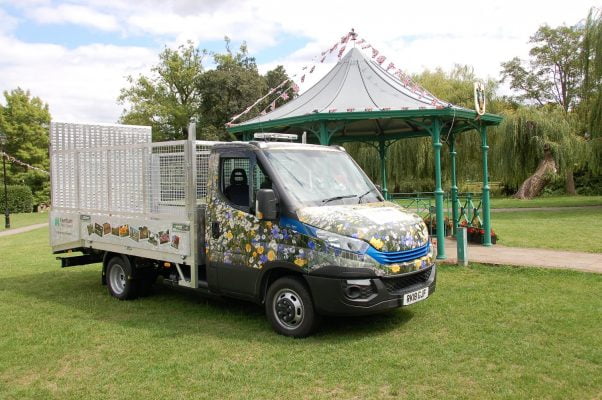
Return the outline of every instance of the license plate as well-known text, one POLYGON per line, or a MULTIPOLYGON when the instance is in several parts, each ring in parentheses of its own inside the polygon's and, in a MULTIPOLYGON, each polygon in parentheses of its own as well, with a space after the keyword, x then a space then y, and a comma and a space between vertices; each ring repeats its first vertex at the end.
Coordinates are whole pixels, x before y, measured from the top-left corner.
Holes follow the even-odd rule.
POLYGON ((405 294, 404 293, 403 301, 403 305, 409 305, 425 299, 428 297, 429 292, 429 288, 425 286, 425 288, 405 294))

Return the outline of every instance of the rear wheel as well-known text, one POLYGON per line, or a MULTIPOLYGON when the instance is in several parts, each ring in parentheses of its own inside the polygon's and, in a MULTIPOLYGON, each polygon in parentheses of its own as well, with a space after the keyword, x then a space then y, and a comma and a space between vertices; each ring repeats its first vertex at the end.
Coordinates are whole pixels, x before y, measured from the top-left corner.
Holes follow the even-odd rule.
POLYGON ((284 277, 275 281, 269 288, 265 304, 267 317, 275 331, 286 336, 299 337, 297 338, 309 336, 314 331, 317 326, 317 316, 315 312, 310 294, 304 283, 299 279, 295 277, 284 277))
POLYGON ((137 298, 137 287, 136 283, 133 279, 133 270, 131 264, 121 257, 114 257, 107 263, 107 270, 106 274, 107 278, 107 285, 109 293, 113 296, 121 300, 127 300, 137 298))

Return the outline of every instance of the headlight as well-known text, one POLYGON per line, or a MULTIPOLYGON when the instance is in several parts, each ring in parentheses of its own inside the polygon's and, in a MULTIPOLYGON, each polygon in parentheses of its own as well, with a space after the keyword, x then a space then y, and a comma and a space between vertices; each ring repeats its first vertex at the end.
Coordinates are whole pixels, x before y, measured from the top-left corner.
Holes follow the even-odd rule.
POLYGON ((340 249, 353 252, 362 254, 366 252, 369 247, 368 243, 359 239, 357 239, 337 234, 327 231, 319 229, 314 229, 315 235, 320 239, 324 240, 329 246, 340 249))

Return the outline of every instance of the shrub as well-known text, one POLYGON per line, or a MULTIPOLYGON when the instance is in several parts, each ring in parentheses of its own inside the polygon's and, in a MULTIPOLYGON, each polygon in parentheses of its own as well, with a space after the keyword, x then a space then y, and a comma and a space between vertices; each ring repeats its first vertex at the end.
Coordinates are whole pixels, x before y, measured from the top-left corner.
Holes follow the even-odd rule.
MULTIPOLYGON (((31 189, 27 186, 21 185, 7 185, 8 197, 8 208, 11 213, 32 212, 33 208, 33 197, 31 189)), ((4 213, 5 209, 5 198, 4 187, 0 184, 0 214, 4 213)))

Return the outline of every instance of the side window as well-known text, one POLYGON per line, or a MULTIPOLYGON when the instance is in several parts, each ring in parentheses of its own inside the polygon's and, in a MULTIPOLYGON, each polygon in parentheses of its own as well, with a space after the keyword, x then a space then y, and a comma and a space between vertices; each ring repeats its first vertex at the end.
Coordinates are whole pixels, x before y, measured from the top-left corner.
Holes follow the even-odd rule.
POLYGON ((250 163, 248 158, 222 158, 220 164, 220 189, 223 195, 234 205, 245 208, 249 208, 250 163))

